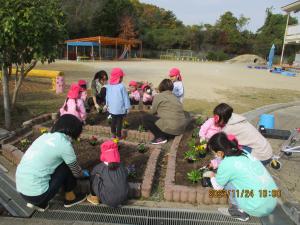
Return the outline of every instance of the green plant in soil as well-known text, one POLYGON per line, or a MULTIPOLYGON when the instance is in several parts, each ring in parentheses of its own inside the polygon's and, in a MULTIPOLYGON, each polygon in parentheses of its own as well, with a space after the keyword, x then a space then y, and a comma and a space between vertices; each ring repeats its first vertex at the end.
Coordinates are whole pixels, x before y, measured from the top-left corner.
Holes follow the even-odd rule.
POLYGON ((28 148, 30 146, 31 142, 32 141, 29 141, 26 137, 24 140, 23 138, 20 142, 21 148, 24 149, 28 148))
POLYGON ((143 125, 139 125, 138 130, 140 132, 145 132, 146 131, 143 125))
POLYGON ((197 138, 199 135, 200 127, 196 127, 193 131, 192 136, 193 138, 197 138))
POLYGON ((202 125, 204 121, 202 117, 198 117, 195 122, 195 123, 197 126, 201 126, 202 125))
POLYGON ((130 165, 128 165, 127 168, 128 174, 128 178, 136 178, 137 174, 136 173, 136 168, 134 164, 130 165))
POLYGON ((197 153, 198 155, 197 151, 194 150, 196 149, 192 149, 190 150, 185 152, 184 155, 184 159, 188 160, 189 161, 193 162, 197 161, 198 157, 197 159, 197 153))
POLYGON ((199 182, 202 178, 202 172, 198 170, 193 170, 189 172, 188 171, 187 176, 188 180, 192 182, 194 184, 199 182))
POLYGON ((126 129, 128 128, 130 124, 129 123, 127 120, 124 120, 123 123, 123 128, 126 129))
POLYGON ((143 153, 145 153, 147 149, 146 150, 146 146, 145 143, 140 143, 137 147, 138 152, 143 153))
POLYGON ((90 145, 95 146, 96 145, 98 141, 96 137, 94 136, 92 136, 89 140, 90 145))
POLYGON ((194 149, 196 145, 196 139, 195 138, 191 138, 187 143, 188 146, 190 150, 194 149))

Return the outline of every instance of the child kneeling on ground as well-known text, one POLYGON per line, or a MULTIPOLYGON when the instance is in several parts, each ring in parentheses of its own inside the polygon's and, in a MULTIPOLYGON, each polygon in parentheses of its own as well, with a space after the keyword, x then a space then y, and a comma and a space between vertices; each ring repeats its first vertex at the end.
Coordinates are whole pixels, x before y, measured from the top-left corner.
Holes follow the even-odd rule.
POLYGON ((87 201, 97 206, 100 202, 107 205, 111 207, 117 207, 125 202, 126 202, 128 194, 128 184, 127 180, 128 174, 127 170, 124 165, 120 163, 120 156, 118 150, 118 146, 115 142, 111 141, 105 141, 101 146, 101 155, 100 157, 101 163, 95 166, 91 174, 91 194, 88 196, 87 201))
POLYGON ((272 195, 262 196, 260 192, 265 191, 269 194, 278 189, 273 179, 267 170, 260 161, 256 159, 246 151, 242 150, 237 140, 227 136, 225 133, 221 132, 212 136, 207 145, 208 150, 212 150, 224 159, 221 161, 216 174, 212 173, 211 176, 211 182, 214 189, 218 191, 225 190, 224 193, 229 196, 230 206, 229 208, 219 208, 218 210, 223 214, 232 217, 241 221, 245 221, 249 220, 249 215, 252 216, 259 217, 266 216, 272 213, 276 206, 277 200, 272 195))
POLYGON ((129 86, 129 96, 131 105, 139 105, 140 99, 141 97, 139 92, 137 88, 138 86, 138 85, 136 81, 130 81, 129 86))

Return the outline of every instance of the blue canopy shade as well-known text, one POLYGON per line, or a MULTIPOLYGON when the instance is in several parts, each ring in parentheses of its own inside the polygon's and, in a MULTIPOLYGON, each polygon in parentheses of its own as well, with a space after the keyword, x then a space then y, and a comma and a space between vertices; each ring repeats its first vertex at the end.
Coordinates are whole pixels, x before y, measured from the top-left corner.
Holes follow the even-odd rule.
POLYGON ((86 47, 99 46, 100 44, 96 42, 67 42, 67 45, 70 46, 84 46, 86 47))

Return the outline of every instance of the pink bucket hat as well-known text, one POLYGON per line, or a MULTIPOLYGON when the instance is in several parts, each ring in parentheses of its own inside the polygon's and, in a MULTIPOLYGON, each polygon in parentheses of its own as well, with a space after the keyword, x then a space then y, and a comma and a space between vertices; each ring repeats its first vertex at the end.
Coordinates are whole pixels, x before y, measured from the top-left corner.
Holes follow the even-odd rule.
POLYGON ((231 141, 236 141, 238 145, 239 151, 241 148, 241 146, 238 141, 235 135, 231 134, 228 134, 227 137, 228 140, 231 141))
POLYGON ((125 76, 125 75, 122 69, 120 68, 114 68, 111 72, 110 81, 108 82, 112 85, 118 84, 120 82, 120 78, 125 76))
POLYGON ((172 77, 177 77, 178 79, 178 80, 182 81, 182 77, 179 69, 177 68, 172 68, 169 72, 169 76, 172 77))
POLYGON ((144 92, 147 87, 149 88, 150 87, 148 83, 146 83, 142 85, 142 86, 141 88, 144 92))
POLYGON ((129 84, 129 86, 132 86, 137 87, 138 85, 136 81, 130 81, 129 84))
POLYGON ((120 163, 120 157, 118 149, 118 145, 114 142, 110 140, 109 141, 105 141, 101 146, 101 152, 100 159, 102 162, 113 163, 120 163))
POLYGON ((87 84, 88 83, 84 80, 79 80, 78 83, 79 86, 86 86, 87 84))
POLYGON ((77 99, 79 96, 80 89, 81 89, 79 85, 74 83, 72 83, 67 95, 67 98, 72 99, 77 99))

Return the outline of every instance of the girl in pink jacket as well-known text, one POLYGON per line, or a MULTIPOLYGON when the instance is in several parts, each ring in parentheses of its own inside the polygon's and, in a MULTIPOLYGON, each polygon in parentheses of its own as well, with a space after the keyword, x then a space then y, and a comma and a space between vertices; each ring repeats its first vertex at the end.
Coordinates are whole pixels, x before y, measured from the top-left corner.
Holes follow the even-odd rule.
POLYGON ((81 92, 82 90, 78 84, 72 84, 67 96, 67 98, 63 105, 60 109, 60 115, 70 114, 76 116, 80 121, 85 122, 86 118, 86 112, 84 104, 84 102, 80 97, 81 92))
POLYGON ((137 88, 138 86, 138 85, 136 81, 130 81, 129 86, 129 96, 131 105, 139 105, 140 99, 141 97, 139 92, 137 88))
POLYGON ((222 128, 218 122, 219 120, 217 115, 214 115, 214 117, 207 120, 201 127, 199 133, 200 140, 208 140, 215 134, 221 132, 222 128))

